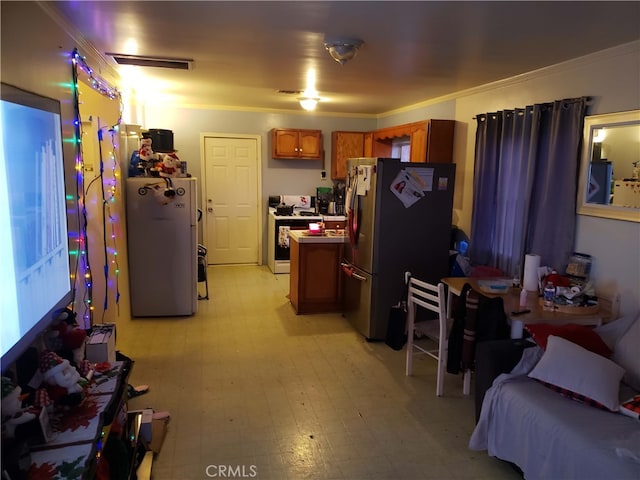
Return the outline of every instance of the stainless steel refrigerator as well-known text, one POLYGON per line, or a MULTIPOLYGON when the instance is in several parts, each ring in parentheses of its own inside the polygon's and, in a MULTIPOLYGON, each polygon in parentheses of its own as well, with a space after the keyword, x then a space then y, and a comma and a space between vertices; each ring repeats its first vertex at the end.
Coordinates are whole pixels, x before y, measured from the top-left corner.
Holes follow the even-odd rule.
POLYGON ((348 160, 346 201, 349 243, 345 245, 345 253, 342 265, 345 285, 345 316, 353 326, 369 340, 380 340, 385 338, 390 307, 402 298, 404 287, 404 272, 408 271, 426 281, 436 282, 448 274, 455 168, 455 164, 409 163, 389 158, 359 158, 348 160))
POLYGON ((126 202, 129 274, 131 313, 135 317, 160 316, 184 316, 196 313, 198 297, 197 288, 197 182, 195 178, 176 178, 168 179, 149 177, 134 177, 127 179, 126 202))

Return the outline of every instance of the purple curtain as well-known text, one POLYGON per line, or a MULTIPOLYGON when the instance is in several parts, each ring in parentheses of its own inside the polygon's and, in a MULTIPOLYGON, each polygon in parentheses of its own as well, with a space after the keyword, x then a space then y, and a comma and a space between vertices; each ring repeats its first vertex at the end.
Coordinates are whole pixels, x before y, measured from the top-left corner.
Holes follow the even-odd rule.
POLYGON ((541 255, 542 264, 556 268, 562 272, 574 247, 577 183, 583 124, 588 98, 582 97, 529 106, 524 108, 477 115, 477 123, 474 174, 474 205, 471 229, 470 256, 472 264, 497 267, 510 276, 521 275, 525 253, 536 253, 541 255))

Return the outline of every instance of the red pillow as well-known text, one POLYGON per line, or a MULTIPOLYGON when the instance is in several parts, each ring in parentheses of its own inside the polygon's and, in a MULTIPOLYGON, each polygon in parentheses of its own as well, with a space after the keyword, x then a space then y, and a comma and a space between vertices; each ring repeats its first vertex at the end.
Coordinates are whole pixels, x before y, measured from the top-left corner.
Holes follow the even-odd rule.
POLYGON ((531 324, 525 325, 526 330, 528 331, 534 340, 543 350, 546 349, 548 336, 553 335, 561 337, 590 351, 605 357, 609 358, 613 352, 604 342, 598 334, 590 327, 576 324, 554 325, 543 323, 531 324))

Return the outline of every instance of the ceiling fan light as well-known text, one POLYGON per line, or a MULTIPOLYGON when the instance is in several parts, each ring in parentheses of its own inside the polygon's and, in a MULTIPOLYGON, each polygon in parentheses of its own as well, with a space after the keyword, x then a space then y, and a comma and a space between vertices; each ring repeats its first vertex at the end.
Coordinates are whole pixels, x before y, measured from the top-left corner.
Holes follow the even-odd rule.
POLYGON ((356 56, 357 52, 364 42, 358 39, 344 39, 342 40, 337 40, 325 42, 324 45, 329 54, 334 60, 342 65, 356 56))
POLYGON ((311 111, 315 110, 319 100, 318 98, 304 97, 299 99, 299 102, 301 106, 304 110, 311 111))

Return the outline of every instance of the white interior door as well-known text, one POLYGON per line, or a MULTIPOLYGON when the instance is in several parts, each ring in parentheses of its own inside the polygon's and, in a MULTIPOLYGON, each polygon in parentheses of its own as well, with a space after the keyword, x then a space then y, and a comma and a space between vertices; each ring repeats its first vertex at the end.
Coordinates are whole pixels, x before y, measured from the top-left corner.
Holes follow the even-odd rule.
POLYGON ((205 217, 205 245, 207 249, 207 260, 209 264, 258 264, 260 260, 259 195, 259 137, 237 137, 204 135, 204 162, 205 188, 203 206, 205 217))

